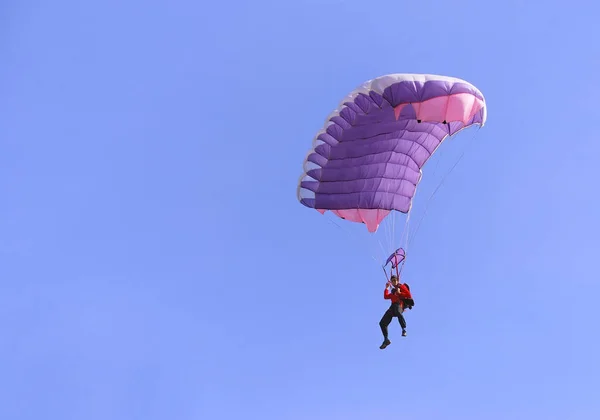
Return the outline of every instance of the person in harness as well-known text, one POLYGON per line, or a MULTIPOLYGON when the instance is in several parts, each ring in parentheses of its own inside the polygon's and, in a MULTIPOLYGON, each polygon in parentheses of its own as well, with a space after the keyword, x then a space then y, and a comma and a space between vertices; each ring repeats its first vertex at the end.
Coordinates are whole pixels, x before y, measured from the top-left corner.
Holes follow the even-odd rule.
POLYGON ((388 337, 388 327, 394 317, 398 318, 402 331, 402 336, 407 337, 406 326, 406 322, 403 313, 405 308, 412 309, 414 302, 408 285, 400 283, 397 275, 392 275, 389 282, 387 282, 384 291, 384 299, 391 300, 391 305, 384 314, 379 323, 384 339, 383 343, 381 344, 380 349, 385 349, 391 342, 388 337))

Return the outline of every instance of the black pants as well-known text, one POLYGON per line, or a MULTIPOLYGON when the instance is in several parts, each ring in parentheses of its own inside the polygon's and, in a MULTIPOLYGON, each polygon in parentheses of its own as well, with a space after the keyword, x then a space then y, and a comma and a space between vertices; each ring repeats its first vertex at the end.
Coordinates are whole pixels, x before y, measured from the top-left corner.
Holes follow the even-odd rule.
POLYGON ((402 330, 406 330, 406 322, 403 316, 403 308, 401 308, 399 303, 393 303, 384 314, 379 323, 382 332, 385 339, 389 338, 388 337, 388 327, 394 317, 398 318, 402 330))

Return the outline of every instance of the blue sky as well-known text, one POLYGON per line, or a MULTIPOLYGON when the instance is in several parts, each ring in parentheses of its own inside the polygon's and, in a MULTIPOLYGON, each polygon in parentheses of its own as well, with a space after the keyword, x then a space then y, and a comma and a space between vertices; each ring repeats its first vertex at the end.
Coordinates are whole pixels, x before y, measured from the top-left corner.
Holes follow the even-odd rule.
MULTIPOLYGON (((185 1, 2 1, 0 15, 0 418, 13 420, 364 419, 402 415, 412 419, 594 419, 600 417, 600 377, 597 299, 600 289, 596 267, 599 250, 598 154, 600 35, 595 17, 600 11, 594 2, 499 2, 299 1, 209 2, 185 1), (405 274, 418 303, 408 315, 409 337, 402 339, 396 322, 390 326, 391 346, 381 352, 378 322, 385 309, 382 272, 363 245, 370 239, 364 229, 343 225, 356 234, 352 240, 316 212, 299 205, 294 194, 303 159, 317 130, 342 97, 366 80, 391 72, 440 73, 469 80, 485 94, 489 120, 434 200, 411 248, 405 274)), ((424 171, 423 192, 440 180, 424 171)))

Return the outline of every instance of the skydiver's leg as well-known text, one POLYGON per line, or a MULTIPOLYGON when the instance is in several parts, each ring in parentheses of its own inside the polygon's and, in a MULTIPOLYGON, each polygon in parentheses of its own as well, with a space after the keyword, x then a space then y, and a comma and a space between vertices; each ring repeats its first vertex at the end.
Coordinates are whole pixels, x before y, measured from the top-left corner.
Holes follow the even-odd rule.
POLYGON ((403 315, 403 308, 399 305, 401 304, 395 304, 394 307, 394 315, 398 318, 400 325, 402 329, 402 336, 406 336, 407 335, 406 331, 406 327, 407 327, 405 319, 403 315))
POLYGON ((388 327, 392 320, 394 315, 393 312, 392 308, 390 307, 384 314, 381 319, 379 323, 384 339, 388 339, 388 327))
POLYGON ((380 349, 386 348, 392 342, 388 338, 388 327, 392 320, 394 315, 392 307, 390 307, 384 314, 381 319, 379 323, 384 339, 383 343, 381 344, 380 349))

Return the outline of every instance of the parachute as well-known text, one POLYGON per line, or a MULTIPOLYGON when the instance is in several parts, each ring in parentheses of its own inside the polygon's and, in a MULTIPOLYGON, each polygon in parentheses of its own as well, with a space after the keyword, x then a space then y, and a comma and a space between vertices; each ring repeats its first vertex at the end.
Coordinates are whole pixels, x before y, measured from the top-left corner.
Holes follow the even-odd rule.
MULTIPOLYGON (((367 81, 349 94, 327 118, 325 125, 317 134, 303 164, 303 171, 297 186, 297 197, 301 204, 323 214, 328 211, 346 221, 365 224, 369 233, 375 233, 384 219, 393 211, 409 215, 417 188, 422 178, 422 168, 446 138, 472 126, 484 126, 487 115, 485 99, 479 90, 470 83, 454 77, 420 74, 390 74, 367 81)), ((405 255, 403 248, 394 252, 390 258, 403 262, 405 255)), ((384 265, 394 261, 388 260, 384 265)))
POLYGON ((386 266, 391 263, 391 268, 396 268, 404 261, 406 254, 405 256, 405 251, 403 248, 399 248, 395 251, 389 256, 384 265, 385 266, 386 266))
POLYGON ((387 259, 383 267, 384 274, 386 275, 386 279, 388 278, 387 273, 385 269, 389 263, 390 265, 390 279, 393 274, 393 270, 396 269, 396 276, 399 277, 399 269, 401 265, 404 261, 406 256, 406 252, 403 248, 399 248, 393 252, 387 259))

